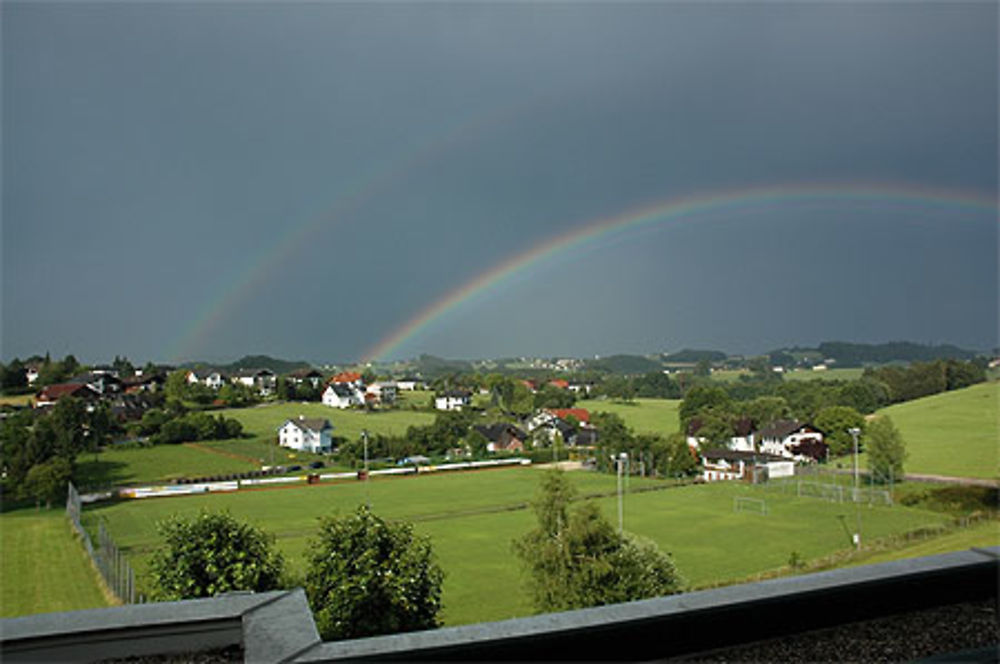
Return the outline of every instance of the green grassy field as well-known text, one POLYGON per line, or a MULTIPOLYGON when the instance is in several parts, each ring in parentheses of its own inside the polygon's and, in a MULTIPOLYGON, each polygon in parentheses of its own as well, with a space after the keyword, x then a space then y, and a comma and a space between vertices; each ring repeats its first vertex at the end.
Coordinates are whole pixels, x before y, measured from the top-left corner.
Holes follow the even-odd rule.
MULTIPOLYGON (((835 368, 818 371, 807 369, 797 369, 785 371, 780 375, 786 380, 855 380, 862 376, 864 369, 860 368, 835 368)), ((722 382, 737 382, 741 376, 750 374, 749 370, 741 369, 739 370, 717 370, 712 372, 711 379, 722 382)))
POLYGON ((0 406, 28 406, 32 403, 34 396, 33 394, 24 394, 22 395, 0 395, 0 406))
POLYGON ((987 520, 973 526, 910 544, 900 548, 884 551, 876 551, 866 555, 862 555, 852 560, 850 566, 870 564, 917 557, 927 556, 979 547, 1000 546, 1000 520, 987 520))
MULTIPOLYGON (((998 407, 1000 403, 1000 382, 991 382, 890 406, 879 412, 890 416, 903 436, 909 455, 904 465, 905 472, 983 478, 1000 478, 1000 427, 998 423, 998 407)), ((861 467, 867 467, 863 457, 861 467)))
MULTIPOLYGON (((418 531, 430 536, 446 574, 443 619, 450 625, 528 615, 530 610, 517 561, 511 553, 510 541, 534 526, 533 513, 519 507, 535 493, 539 474, 537 469, 521 468, 371 481, 370 486, 355 482, 182 498, 155 499, 96 506, 85 511, 85 520, 91 527, 98 517, 105 517, 116 540, 128 552, 139 575, 140 588, 149 581, 144 576, 149 554, 159 543, 154 523, 173 513, 194 514, 201 508, 224 509, 275 534, 279 547, 299 572, 318 516, 351 509, 369 495, 375 510, 387 518, 413 521, 418 531)), ((784 566, 793 550, 806 559, 823 556, 851 546, 843 518, 856 518, 851 508, 814 499, 765 493, 738 483, 721 483, 630 494, 625 498, 625 528, 655 540, 663 549, 672 552, 689 585, 697 586, 742 579, 759 572, 784 566), (734 511, 734 496, 764 498, 768 515, 734 511)), ((861 508, 864 538, 878 538, 944 522, 944 516, 923 510, 901 507, 871 508, 861 508)), ((580 472, 569 475, 582 492, 614 492, 614 476, 580 472)), ((611 495, 596 500, 609 518, 616 519, 616 499, 611 495)), ((631 480, 632 489, 655 484, 655 480, 631 480)))
POLYGON ((199 442, 193 445, 163 445, 146 448, 111 448, 101 452, 96 461, 92 454, 80 456, 77 476, 81 487, 101 488, 120 485, 164 482, 181 477, 199 477, 244 472, 265 465, 303 464, 324 457, 306 452, 289 451, 276 446, 277 430, 287 419, 300 416, 328 418, 335 427, 333 435, 356 441, 364 428, 374 434, 404 434, 408 426, 428 424, 433 421, 434 414, 409 411, 368 412, 333 409, 318 403, 286 403, 251 408, 220 411, 224 416, 235 418, 243 424, 246 437, 234 440, 199 442))
POLYGON ((678 411, 681 400, 639 398, 630 403, 608 400, 582 400, 577 402, 575 407, 584 408, 592 413, 599 412, 606 412, 618 414, 636 433, 652 433, 669 434, 679 431, 679 422, 678 411))
POLYGON ((147 448, 106 449, 99 454, 96 461, 93 454, 85 454, 79 457, 77 463, 76 483, 82 488, 102 488, 122 485, 164 482, 174 478, 202 476, 242 472, 258 468, 259 464, 187 445, 161 445, 147 448))
POLYGON ((91 565, 82 545, 72 532, 63 509, 39 511, 25 509, 0 514, 0 549, 3 553, 0 569, 0 617, 11 617, 25 614, 68 611, 109 606, 99 587, 97 573, 91 565))
POLYGON ((356 410, 342 410, 328 407, 320 403, 296 403, 292 402, 241 409, 233 409, 220 412, 225 416, 237 419, 243 424, 245 433, 249 434, 255 439, 270 441, 276 439, 278 428, 288 419, 293 419, 302 415, 308 418, 327 418, 334 427, 333 436, 357 441, 363 429, 375 434, 402 435, 410 425, 424 425, 432 423, 435 417, 433 413, 404 410, 377 412, 368 412, 356 410))

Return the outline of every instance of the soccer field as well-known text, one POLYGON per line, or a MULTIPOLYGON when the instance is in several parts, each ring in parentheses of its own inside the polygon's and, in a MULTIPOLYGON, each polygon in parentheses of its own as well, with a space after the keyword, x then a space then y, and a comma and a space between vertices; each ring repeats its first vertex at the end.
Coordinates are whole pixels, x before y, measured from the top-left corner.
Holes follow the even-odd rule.
MULTIPOLYGON (((376 512, 388 518, 412 521, 419 532, 429 535, 445 573, 443 620, 450 625, 527 615, 532 612, 510 541, 535 525, 532 511, 521 508, 535 493, 540 470, 520 468, 403 478, 309 486, 179 498, 154 499, 96 506, 85 511, 85 521, 91 529, 101 517, 137 567, 140 588, 149 583, 145 573, 149 554, 160 544, 154 523, 173 513, 194 514, 200 509, 227 510, 275 535, 279 547, 300 574, 305 556, 319 516, 347 511, 369 498, 376 512)), ((806 498, 766 493, 738 483, 719 483, 628 494, 625 499, 625 529, 651 538, 673 555, 688 584, 695 586, 734 580, 785 565, 793 551, 806 560, 850 548, 849 530, 860 516, 864 540, 944 523, 943 515, 904 507, 853 507, 806 498), (767 515, 734 510, 734 497, 747 496, 766 500, 767 515)), ((580 472, 569 475, 582 493, 604 493, 608 496, 596 499, 609 519, 617 520, 614 476, 580 472)), ((631 489, 657 485, 653 480, 631 479, 631 489)))

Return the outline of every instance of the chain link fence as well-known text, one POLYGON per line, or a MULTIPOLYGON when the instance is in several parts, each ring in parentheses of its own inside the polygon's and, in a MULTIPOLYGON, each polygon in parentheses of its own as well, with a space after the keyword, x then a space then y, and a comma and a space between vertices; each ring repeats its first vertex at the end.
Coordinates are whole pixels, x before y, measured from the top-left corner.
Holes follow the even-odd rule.
MULTIPOLYGON (((69 483, 68 487, 66 513, 73 527, 80 536, 86 550, 102 577, 107 587, 122 603, 129 604, 137 603, 134 572, 126 557, 115 543, 102 520, 98 524, 98 540, 96 548, 90 535, 82 525, 81 520, 82 501, 73 483, 69 483)), ((138 603, 144 602, 144 596, 138 595, 138 603)))

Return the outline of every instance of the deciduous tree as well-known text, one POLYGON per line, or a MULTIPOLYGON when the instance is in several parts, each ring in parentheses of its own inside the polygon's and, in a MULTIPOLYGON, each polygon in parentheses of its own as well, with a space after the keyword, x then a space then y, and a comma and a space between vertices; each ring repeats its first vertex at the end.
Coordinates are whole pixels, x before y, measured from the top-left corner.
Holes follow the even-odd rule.
POLYGON ((902 479, 904 472, 903 464, 907 455, 903 438, 891 419, 886 414, 878 417, 869 423, 864 438, 867 455, 869 471, 876 482, 884 483, 902 479))
POLYGON ((321 519, 319 537, 311 543, 305 589, 321 636, 326 640, 344 639, 433 628, 437 626, 443 573, 435 561, 429 540, 414 534, 411 525, 385 522, 364 506, 359 506, 356 511, 345 516, 321 519))
POLYGON ((158 524, 159 531, 164 540, 164 546, 155 551, 150 564, 157 596, 165 600, 187 599, 214 596, 225 592, 241 590, 266 591, 280 588, 284 569, 283 556, 273 548, 273 537, 253 526, 239 521, 226 512, 216 513, 203 511, 191 519, 174 516, 158 524))
POLYGON ((570 508, 575 491, 562 471, 554 470, 543 476, 541 489, 533 505, 539 525, 512 544, 528 572, 533 603, 537 612, 565 610, 641 599, 674 593, 680 591, 681 581, 670 557, 657 549, 653 543, 630 535, 620 535, 601 513, 597 505, 589 502, 570 508))

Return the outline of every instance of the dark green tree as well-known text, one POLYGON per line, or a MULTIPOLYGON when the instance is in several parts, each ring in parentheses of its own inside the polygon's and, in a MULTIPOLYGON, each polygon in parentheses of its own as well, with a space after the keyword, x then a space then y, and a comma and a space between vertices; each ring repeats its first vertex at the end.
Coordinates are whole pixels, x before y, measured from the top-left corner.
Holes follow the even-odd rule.
POLYGON ((824 433, 824 440, 830 446, 830 455, 841 455, 851 453, 853 449, 853 437, 848 431, 853 428, 864 429, 865 425, 865 420, 863 415, 853 408, 845 406, 831 406, 821 410, 813 420, 813 424, 824 433))
POLYGON ((552 470, 543 477, 540 491, 533 504, 538 521, 537 527, 513 542, 513 548, 528 572, 533 603, 537 612, 557 611, 629 601, 674 593, 680 590, 681 582, 670 556, 659 551, 650 541, 618 533, 602 514, 596 504, 587 502, 570 509, 575 492, 562 471, 552 470))
POLYGON ((875 481, 881 483, 899 481, 903 478, 904 470, 903 464, 907 456, 904 440, 892 421, 888 416, 882 415, 869 422, 864 437, 865 449, 867 453, 868 469, 875 481))
POLYGON ((48 509, 54 504, 65 499, 68 483, 72 477, 73 467, 70 461, 61 457, 53 457, 44 462, 33 466, 27 473, 24 484, 25 493, 35 500, 37 508, 43 501, 48 509))
POLYGON ((321 636, 326 640, 345 639, 433 628, 439 625, 438 617, 443 573, 435 560, 429 540, 414 534, 411 525, 387 522, 375 515, 366 506, 359 506, 355 512, 342 517, 329 517, 321 520, 318 538, 311 542, 305 589, 321 636))
POLYGON ((281 588, 284 569, 283 556, 273 548, 273 538, 257 528, 239 521, 226 512, 215 513, 203 511, 190 520, 176 515, 158 524, 159 533, 164 539, 164 545, 155 551, 150 563, 156 594, 162 600, 173 600, 206 597, 237 590, 265 591, 281 588))

